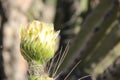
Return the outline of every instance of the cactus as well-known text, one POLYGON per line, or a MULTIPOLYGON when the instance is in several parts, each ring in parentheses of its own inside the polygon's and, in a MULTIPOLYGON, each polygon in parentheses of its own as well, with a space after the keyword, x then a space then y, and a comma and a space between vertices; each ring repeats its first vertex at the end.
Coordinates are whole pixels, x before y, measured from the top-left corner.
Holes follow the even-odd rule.
MULTIPOLYGON (((99 2, 93 10, 87 13, 87 15, 80 26, 80 30, 78 34, 76 39, 71 45, 65 60, 60 68, 61 69, 57 72, 59 73, 59 71, 63 70, 63 73, 61 73, 61 76, 65 76, 66 74, 70 72, 74 65, 76 65, 79 60, 81 60, 81 62, 78 67, 77 69, 79 69, 79 72, 82 74, 76 74, 84 76, 84 74, 92 74, 93 70, 95 69, 92 64, 96 64, 97 65, 101 60, 101 59, 105 58, 108 53, 109 55, 109 51, 114 47, 120 42, 120 37, 116 34, 119 32, 119 28, 116 25, 116 21, 118 25, 118 21, 119 15, 120 4, 118 0, 100 0, 99 2)), ((74 22, 66 25, 67 21, 64 20, 68 20, 68 22, 72 19, 71 16, 66 16, 63 18, 60 17, 61 15, 57 12, 56 12, 55 24, 63 25, 63 27, 61 31, 61 44, 59 45, 63 46, 65 45, 67 40, 71 40, 69 36, 73 36, 71 34, 73 33, 74 29, 78 23, 74 22), (61 18, 59 20, 59 17, 61 18), (72 29, 72 30, 69 29, 73 28, 72 29), (57 23, 56 21, 57 18, 57 23), (61 21, 63 20, 64 22, 61 21), (69 32, 67 31, 70 30, 69 32), (68 34, 65 34, 66 33, 68 34)), ((58 0, 59 4, 58 3, 59 8, 63 8, 60 10, 64 10, 65 5, 60 7, 60 1, 58 0)), ((71 10, 75 8, 74 6, 72 9, 70 9, 74 1, 71 0, 71 4, 68 5, 71 6, 67 10, 71 10)), ((67 12, 65 11, 61 13, 65 13, 63 15, 67 14, 71 15, 70 11, 67 12)), ((80 15, 78 18, 79 18, 82 16, 80 15)), ((70 75, 73 76, 74 74, 70 75)), ((90 0, 89 3, 90 5, 90 0)), ((57 27, 59 30, 58 26, 57 27)), ((114 58, 116 57, 111 57, 114 58)), ((77 71, 78 71, 78 70, 74 70, 77 71)), ((69 3, 69 1, 67 2, 69 3)), ((62 4, 62 1, 61 2, 62 4)))
POLYGON ((30 80, 52 80, 52 78, 50 78, 49 79, 48 74, 47 75, 46 73, 47 77, 44 76, 45 71, 44 70, 46 63, 54 56, 56 45, 57 38, 59 34, 59 31, 57 31, 55 32, 52 24, 40 22, 38 21, 34 21, 27 26, 21 26, 20 32, 21 38, 20 46, 21 52, 24 58, 28 61, 29 65, 30 80))
MULTIPOLYGON (((120 50, 119 51, 120 35, 120 26, 119 28, 120 19, 119 21, 120 15, 120 4, 119 0, 57 0, 56 11, 56 13, 54 21, 55 26, 55 30, 57 30, 61 29, 60 32, 60 45, 58 51, 56 51, 56 44, 55 44, 57 40, 56 40, 59 33, 59 31, 54 31, 54 29, 52 24, 36 21, 34 21, 28 25, 22 25, 20 30, 21 36, 21 42, 20 46, 23 57, 27 60, 29 68, 28 69, 28 79, 31 80, 74 80, 81 79, 85 78, 91 80, 91 77, 96 80, 105 80, 103 79, 110 80, 116 80, 120 79, 119 76, 119 63, 113 62, 119 54, 120 50), (67 44, 68 44, 68 40, 70 42, 69 47, 70 47, 69 51, 65 49, 67 44), (115 49, 118 48, 117 52, 113 49, 115 49), (65 54, 64 53, 64 52, 68 52, 69 53, 65 54), (108 60, 105 59, 109 56, 108 60), (113 54, 110 54, 112 50, 113 54), (91 75, 87 78, 86 77, 89 75, 91 75)), ((49 1, 47 0, 35 0, 32 4, 28 9, 27 11, 22 11, 23 8, 17 7, 13 5, 11 1, 10 6, 15 9, 18 13, 25 15, 27 19, 31 21, 32 20, 36 19, 41 20, 46 20, 44 16, 43 13, 46 12, 46 6, 49 3, 45 4, 41 2, 44 1, 49 1), (37 5, 40 3, 42 5, 37 5)), ((19 22, 21 18, 14 18, 16 17, 10 14, 10 17, 8 18, 7 19, 10 24, 17 19, 16 23, 17 22, 19 22)), ((2 29, 6 21, 6 16, 5 16, 1 13, 2 17, 1 22, 2 29)), ((13 53, 16 49, 10 47, 10 49, 11 50, 5 49, 11 53, 13 53)), ((2 38, 5 36, 1 34, 1 43, 2 46, 5 41, 3 41, 2 38)), ((1 9, 1 12, 8 11, 9 11, 7 7, 5 11, 1 9)), ((5 5, 3 4, 2 4, 1 8, 5 5)), ((10 12, 12 12, 12 9, 10 9, 10 12)), ((3 33, 4 32, 0 29, 1 32, 3 33)), ((12 56, 14 55, 10 54, 8 54, 12 56)), ((116 61, 119 62, 119 59, 116 61)), ((13 77, 14 75, 16 76, 14 72, 13 77)), ((5 64, 5 68, 6 70, 6 66, 5 64)), ((2 66, 4 67, 3 63, 2 66)), ((4 58, 3 61, 5 61, 4 58)), ((67 48, 68 50, 68 45, 67 48)))
POLYGON ((120 56, 116 57, 118 58, 113 62, 113 64, 108 67, 103 73, 98 75, 96 80, 119 80, 120 78, 120 56))

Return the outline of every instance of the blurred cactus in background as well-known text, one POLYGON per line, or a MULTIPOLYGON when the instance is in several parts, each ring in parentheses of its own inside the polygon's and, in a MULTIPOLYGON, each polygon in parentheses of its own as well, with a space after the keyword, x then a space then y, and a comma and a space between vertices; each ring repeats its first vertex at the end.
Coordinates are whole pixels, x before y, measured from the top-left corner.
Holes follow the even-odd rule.
MULTIPOLYGON (((119 0, 71 0, 65 1, 61 0, 57 0, 57 5, 55 21, 55 25, 57 25, 55 29, 57 29, 61 28, 61 32, 60 33, 61 37, 60 44, 60 49, 62 46, 66 46, 68 41, 70 40, 71 41, 71 45, 65 60, 61 66, 61 67, 58 72, 58 74, 61 70, 65 70, 58 78, 58 80, 61 76, 64 80, 65 77, 76 64, 81 60, 81 62, 73 72, 69 78, 71 80, 75 80, 79 78, 87 75, 91 75, 91 79, 92 78, 96 80, 96 76, 100 73, 102 74, 103 71, 115 60, 116 56, 120 55, 120 51, 119 49, 115 52, 113 52, 112 57, 111 55, 112 51, 117 48, 120 48, 116 45, 120 42, 120 26, 119 22, 120 14, 120 4, 119 0), (76 28, 79 29, 80 29, 78 33, 76 35, 76 28), (83 4, 84 2, 84 7, 86 6, 86 8, 84 8, 79 4, 83 4), (58 26, 61 24, 62 28, 58 26), (106 57, 110 57, 107 59, 106 61, 106 57), (101 62, 104 62, 104 64, 101 64, 101 62), (98 65, 99 64, 101 65, 98 66, 98 65)), ((90 80, 89 76, 88 78, 85 78, 85 80, 90 80)), ((104 80, 103 78, 100 78, 100 80, 104 80)), ((110 80, 117 79, 115 80, 119 79, 114 78, 110 80)), ((109 80, 109 79, 110 78, 106 79, 107 80, 109 80)), ((120 77, 120 74, 118 74, 119 75, 120 77)))

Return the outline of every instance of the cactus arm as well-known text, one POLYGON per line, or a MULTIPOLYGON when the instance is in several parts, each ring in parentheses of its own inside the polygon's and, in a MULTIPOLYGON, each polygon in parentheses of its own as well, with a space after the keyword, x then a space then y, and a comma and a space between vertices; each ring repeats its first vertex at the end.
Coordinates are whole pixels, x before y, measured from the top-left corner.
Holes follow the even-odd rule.
POLYGON ((84 52, 82 53, 87 55, 83 57, 82 56, 82 60, 83 60, 80 65, 78 66, 82 67, 83 65, 83 68, 86 63, 87 65, 86 61, 83 61, 85 60, 89 57, 90 57, 91 54, 92 56, 92 49, 93 51, 96 46, 101 40, 104 36, 105 34, 106 36, 106 32, 109 28, 110 30, 112 26, 110 28, 110 25, 114 23, 117 17, 118 7, 119 6, 114 5, 111 10, 107 13, 104 19, 98 27, 96 27, 100 30, 94 32, 94 34, 87 45, 87 46, 84 52))
MULTIPOLYGON (((87 43, 90 38, 91 38, 92 34, 91 36, 93 30, 96 26, 96 25, 100 23, 98 22, 102 22, 101 21, 107 12, 108 12, 112 5, 113 1, 109 0, 105 0, 101 1, 101 3, 97 6, 99 7, 95 7, 97 8, 88 16, 83 24, 80 32, 77 39, 76 40, 74 44, 76 45, 73 45, 70 49, 66 58, 63 64, 62 65, 61 69, 60 70, 64 68, 66 66, 68 66, 68 64, 72 59, 74 57, 71 57, 77 55, 78 57, 80 50, 81 52, 82 48, 83 50, 86 44, 86 41, 87 43)), ((77 63, 74 64, 74 60, 71 65, 74 65, 77 63)))
POLYGON ((113 64, 108 67, 108 68, 104 70, 104 72, 98 75, 96 79, 97 80, 119 80, 120 78, 120 55, 113 63, 113 64))

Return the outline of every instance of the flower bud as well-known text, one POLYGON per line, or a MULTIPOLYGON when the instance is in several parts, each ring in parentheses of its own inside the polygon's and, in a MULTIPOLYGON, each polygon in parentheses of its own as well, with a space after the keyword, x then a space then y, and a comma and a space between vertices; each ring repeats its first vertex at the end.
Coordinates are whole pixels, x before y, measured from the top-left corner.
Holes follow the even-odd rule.
POLYGON ((45 63, 51 59, 54 55, 55 51, 56 43, 59 33, 59 31, 54 31, 54 29, 53 24, 36 21, 34 21, 27 26, 21 26, 20 32, 21 38, 20 49, 21 47, 21 52, 24 57, 27 61, 31 61, 33 60, 38 62, 43 65, 45 63))

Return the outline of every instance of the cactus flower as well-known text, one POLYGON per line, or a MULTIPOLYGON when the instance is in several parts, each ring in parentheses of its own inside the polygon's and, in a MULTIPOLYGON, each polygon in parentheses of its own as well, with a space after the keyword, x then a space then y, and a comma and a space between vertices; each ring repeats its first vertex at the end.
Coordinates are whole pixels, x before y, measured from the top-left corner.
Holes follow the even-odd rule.
POLYGON ((41 64, 42 65, 48 61, 54 56, 56 44, 57 38, 59 34, 59 31, 54 31, 54 29, 53 24, 36 21, 34 21, 27 26, 21 26, 20 32, 21 38, 20 49, 21 47, 21 52, 25 59, 30 62, 31 61, 33 60, 41 64))

